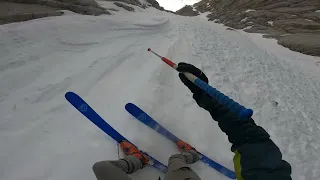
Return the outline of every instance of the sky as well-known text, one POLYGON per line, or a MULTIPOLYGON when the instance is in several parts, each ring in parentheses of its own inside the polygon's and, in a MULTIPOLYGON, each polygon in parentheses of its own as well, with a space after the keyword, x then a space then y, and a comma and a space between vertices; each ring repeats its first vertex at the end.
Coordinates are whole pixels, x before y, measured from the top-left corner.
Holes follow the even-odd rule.
POLYGON ((163 7, 168 10, 175 11, 179 10, 180 9, 186 5, 193 5, 193 4, 198 2, 201 0, 157 0, 159 4, 163 7))

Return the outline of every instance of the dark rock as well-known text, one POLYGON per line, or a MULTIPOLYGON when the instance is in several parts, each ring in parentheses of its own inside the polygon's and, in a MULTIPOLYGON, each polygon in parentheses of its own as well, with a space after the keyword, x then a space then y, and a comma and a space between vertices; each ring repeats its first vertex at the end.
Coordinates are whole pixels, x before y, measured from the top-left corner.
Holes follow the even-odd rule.
POLYGON ((165 9, 159 5, 159 3, 155 0, 145 0, 153 6, 151 7, 153 7, 162 11, 165 11, 165 9))
POLYGON ((294 51, 296 51, 307 54, 315 56, 320 56, 320 35, 310 34, 292 34, 290 35, 279 37, 278 42, 278 44, 280 44, 294 51))
POLYGON ((9 2, 0 2, 0 16, 6 16, 18 14, 27 14, 41 12, 55 12, 60 9, 45 6, 36 4, 25 4, 9 2))
POLYGON ((203 0, 199 2, 194 5, 194 6, 197 10, 198 11, 202 13, 212 11, 213 9, 214 8, 210 5, 209 7, 208 5, 209 1, 205 0, 203 0))
POLYGON ((29 20, 51 16, 59 16, 63 14, 63 12, 58 11, 58 9, 53 8, 45 6, 34 4, 26 4, 7 2, 0 2, 0 24, 3 24, 17 22, 25 21, 29 20))
MULTIPOLYGON (((122 2, 133 5, 138 6, 142 6, 142 5, 139 0, 115 0, 121 2, 122 2)), ((105 0, 108 1, 116 1, 114 0, 105 0)))
POLYGON ((72 1, 66 0, 18 0, 6 0, 6 1, 19 3, 28 4, 35 4, 42 5, 59 9, 66 9, 77 13, 89 15, 90 15, 112 14, 103 8, 98 6, 94 0, 70 0, 72 1))
POLYGON ((237 30, 232 28, 227 28, 226 30, 235 31, 237 30))
POLYGON ((320 22, 320 13, 316 12, 312 12, 310 13, 306 13, 301 15, 302 17, 318 22, 320 22))
POLYGON ((56 11, 58 12, 39 12, 33 13, 19 14, 4 16, 0 16, 0 24, 4 24, 16 22, 26 21, 34 19, 47 17, 52 16, 60 16, 64 13, 62 12, 56 11))
POLYGON ((87 6, 99 7, 96 1, 94 0, 56 0, 64 3, 73 4, 87 6))
POLYGON ((192 6, 186 5, 188 6, 184 6, 184 7, 177 11, 176 10, 176 14, 184 16, 195 16, 199 15, 199 12, 195 11, 194 11, 192 6))
POLYGON ((236 29, 242 29, 248 26, 244 24, 243 24, 228 22, 230 23, 225 23, 230 25, 227 26, 229 26, 236 29))
MULTIPOLYGON (((138 0, 104 0, 107 1, 117 1, 122 2, 133 5, 138 6, 145 9, 145 8, 149 7, 145 4, 140 4, 142 3, 138 0)), ((149 6, 153 7, 162 11, 166 11, 163 7, 162 8, 156 0, 146 0, 146 1, 149 5, 149 6)), ((169 11, 167 12, 171 12, 173 11, 169 11)))
POLYGON ((281 2, 273 4, 272 4, 268 6, 262 7, 260 8, 263 9, 270 10, 282 7, 288 7, 292 5, 292 3, 288 2, 281 2))
POLYGON ((271 101, 272 105, 275 107, 276 107, 280 104, 276 101, 271 101))
POLYGON ((121 7, 128 11, 134 12, 134 8, 133 8, 129 6, 118 2, 115 2, 113 3, 119 7, 121 7))
POLYGON ((313 6, 309 6, 305 7, 283 7, 274 9, 270 9, 270 11, 284 13, 291 13, 289 14, 300 13, 298 14, 308 12, 313 12, 318 9, 317 7, 313 6))
POLYGON ((112 8, 108 8, 108 10, 118 12, 119 10, 112 8))
POLYGON ((279 28, 284 30, 288 32, 291 30, 289 29, 300 29, 315 30, 320 30, 320 23, 309 21, 308 21, 304 19, 289 19, 287 20, 275 20, 274 22, 274 26, 275 28, 279 28))
POLYGON ((252 33, 263 33, 265 38, 274 38, 279 39, 279 44, 284 44, 291 49, 299 51, 299 52, 308 53, 312 55, 316 54, 312 46, 318 44, 310 43, 306 41, 301 41, 295 44, 293 42, 287 43, 289 42, 288 38, 292 38, 296 39, 305 37, 318 36, 320 33, 320 13, 314 11, 320 10, 320 0, 288 0, 284 1, 280 0, 208 0, 203 0, 195 4, 194 3, 194 8, 201 12, 212 12, 207 16, 209 21, 213 21, 217 23, 222 23, 230 27, 237 29, 242 29, 251 25, 251 28, 248 28, 244 31, 252 33), (285 34, 293 34, 289 36, 282 36, 285 34), (255 11, 246 11, 249 9, 253 9, 255 11), (301 49, 297 47, 301 45, 301 49), (304 46, 303 43, 307 43, 304 46), (300 35, 295 36, 296 34, 300 35))
POLYGON ((144 3, 141 7, 141 8, 146 9, 148 6, 145 4, 144 3))

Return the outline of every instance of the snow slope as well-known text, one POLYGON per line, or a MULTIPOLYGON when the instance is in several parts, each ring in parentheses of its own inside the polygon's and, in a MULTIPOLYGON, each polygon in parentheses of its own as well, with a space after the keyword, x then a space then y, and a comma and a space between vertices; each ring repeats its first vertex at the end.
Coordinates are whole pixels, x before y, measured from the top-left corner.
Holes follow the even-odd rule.
MULTIPOLYGON (((319 110, 320 100, 320 69, 316 64, 320 59, 293 52, 279 46, 273 40, 264 40, 258 35, 251 35, 237 31, 226 31, 224 26, 210 23, 202 16, 191 18, 176 16, 150 8, 143 12, 132 13, 121 11, 112 16, 101 16, 97 17, 74 15, 47 18, 0 26, 0 115, 0 180, 19 180, 66 179, 71 180, 96 179, 91 169, 94 162, 105 160, 114 160, 118 158, 118 148, 116 143, 97 128, 69 104, 64 98, 66 91, 74 91, 80 95, 107 121, 116 129, 133 142, 165 164, 171 154, 178 152, 176 146, 132 118, 124 109, 126 102, 133 102, 148 112, 164 126, 208 156, 229 168, 233 168, 232 155, 227 137, 223 134, 208 113, 198 107, 186 87, 182 85, 176 73, 146 50, 149 47, 176 62, 189 62, 201 68, 208 76, 211 84, 240 103, 254 110, 254 119, 267 130, 283 152, 284 158, 290 162, 293 168, 293 178, 301 180, 316 180, 320 175, 320 165, 317 157, 320 152, 319 110)), ((192 166, 202 179, 223 180, 227 178, 201 163, 197 163, 192 166)), ((156 179, 165 176, 154 169, 148 167, 132 175, 133 179, 156 179)))

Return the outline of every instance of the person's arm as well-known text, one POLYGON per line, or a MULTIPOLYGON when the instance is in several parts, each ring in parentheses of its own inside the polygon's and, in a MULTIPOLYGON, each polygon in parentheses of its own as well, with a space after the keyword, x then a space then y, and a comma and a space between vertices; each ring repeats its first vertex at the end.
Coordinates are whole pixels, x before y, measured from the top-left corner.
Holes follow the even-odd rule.
POLYGON ((286 161, 282 160, 282 155, 279 149, 270 138, 269 134, 261 127, 256 125, 253 119, 242 120, 230 111, 224 106, 218 103, 217 101, 205 94, 200 97, 197 102, 201 102, 201 106, 209 112, 213 119, 217 121, 221 130, 227 134, 229 141, 233 144, 232 149, 235 153, 239 153, 240 157, 241 173, 242 177, 246 180, 268 179, 277 180, 291 180, 290 173, 291 175, 291 167, 286 161))
MULTIPOLYGON (((183 73, 180 73, 179 76, 182 81, 192 92, 194 98, 199 106, 207 110, 211 115, 214 120, 218 122, 218 124, 222 131, 226 133, 231 144, 233 144, 232 151, 239 155, 238 160, 240 160, 241 168, 240 172, 244 180, 291 180, 291 166, 286 161, 282 160, 282 155, 279 149, 270 138, 269 134, 261 127, 255 124, 252 118, 245 120, 241 120, 238 116, 233 113, 226 107, 222 105, 193 84, 193 83, 186 79, 183 73)), ((180 63, 177 70, 181 72, 187 72, 191 73, 203 80, 203 81, 208 82, 208 80, 204 73, 190 64, 180 63)), ((241 180, 241 177, 237 178, 241 180)))

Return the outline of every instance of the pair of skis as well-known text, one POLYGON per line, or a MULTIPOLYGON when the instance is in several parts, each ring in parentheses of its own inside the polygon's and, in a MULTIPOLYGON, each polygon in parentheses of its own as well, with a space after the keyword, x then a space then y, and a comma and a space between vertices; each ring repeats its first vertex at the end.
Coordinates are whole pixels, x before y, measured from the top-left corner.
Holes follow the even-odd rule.
MULTIPOLYGON (((69 92, 65 94, 66 99, 80 112, 85 116, 98 127, 112 138, 119 143, 124 140, 131 142, 128 140, 113 128, 96 113, 81 97, 76 94, 72 92, 69 92)), ((130 114, 143 123, 147 126, 151 128, 159 133, 168 139, 175 143, 180 140, 180 139, 166 129, 158 123, 146 113, 138 107, 131 103, 127 103, 125 108, 130 114)), ((236 179, 235 173, 204 155, 200 153, 201 157, 201 161, 213 168, 224 175, 232 179, 236 179)), ((163 172, 167 172, 167 166, 163 164, 145 152, 142 153, 146 154, 149 158, 149 164, 159 170, 163 172)))

